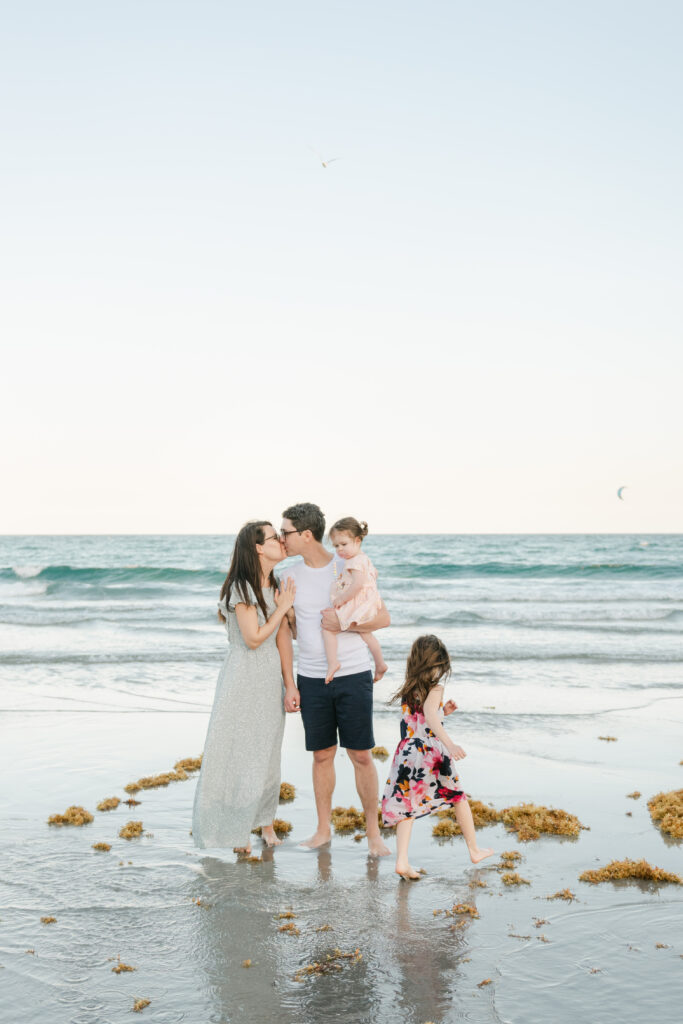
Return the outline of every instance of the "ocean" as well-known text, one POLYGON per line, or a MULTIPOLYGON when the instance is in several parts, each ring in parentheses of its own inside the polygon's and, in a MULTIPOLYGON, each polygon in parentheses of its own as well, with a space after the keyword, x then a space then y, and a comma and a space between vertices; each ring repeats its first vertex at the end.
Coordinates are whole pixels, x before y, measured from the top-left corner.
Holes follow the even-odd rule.
MULTIPOLYGON (((469 878, 461 849, 454 882, 443 865, 444 849, 424 828, 420 852, 430 874, 398 902, 389 859, 373 867, 350 839, 335 838, 331 854, 301 855, 294 844, 313 829, 312 791, 299 721, 287 720, 283 776, 296 784, 300 797, 282 811, 294 821, 293 839, 255 868, 199 856, 189 836, 193 780, 144 795, 144 819, 153 836, 106 855, 93 855, 82 834, 115 837, 108 814, 83 829, 48 829, 46 814, 113 795, 131 778, 169 769, 177 758, 200 754, 217 674, 226 650, 226 633, 216 620, 216 604, 233 545, 229 536, 0 536, 0 720, 3 738, 3 776, 14 780, 1 799, 3 864, 1 973, 14 1003, 7 1021, 35 1024, 51 1006, 50 1021, 85 1024, 128 1019, 133 996, 155 993, 144 1015, 157 1021, 309 1020, 407 1021, 569 1021, 579 1011, 597 1021, 628 1020, 645 1010, 636 963, 646 964, 652 1017, 673 1021, 665 992, 683 954, 680 892, 610 886, 591 889, 594 910, 562 908, 564 936, 541 950, 532 929, 517 922, 514 932, 532 933, 526 945, 508 938, 509 926, 545 888, 576 887, 577 866, 640 853, 673 871, 683 869, 681 843, 662 836, 650 822, 644 800, 656 791, 683 786, 683 535, 370 535, 363 547, 374 563, 393 625, 379 635, 390 671, 375 691, 375 738, 391 750, 398 739, 398 714, 386 699, 400 683, 408 649, 419 633, 435 633, 448 645, 454 667, 448 691, 460 707, 447 726, 468 751, 467 791, 499 806, 528 800, 566 808, 591 826, 575 843, 548 839, 524 845, 541 889, 525 894, 498 892, 488 918, 444 939, 431 912, 469 878), (322 939, 313 924, 335 916, 336 943, 363 950, 364 960, 335 975, 296 984, 292 974, 316 952, 322 939), (287 904, 311 922, 310 940, 272 935, 272 914, 287 904), (139 972, 112 977, 107 957, 133 955, 138 956, 139 972), (662 947, 639 958, 628 952, 654 924, 662 947), (568 975, 567 1002, 550 1013, 557 969, 568 975), (198 911, 187 894, 208 896, 214 910, 198 911), (416 942, 429 950, 430 964, 423 978, 416 942), (586 988, 585 949, 598 965, 586 988), (260 971, 241 969, 241 959, 253 954, 260 971), (493 977, 492 985, 477 989, 480 969, 493 977), (617 801, 636 788, 644 793, 642 801, 617 801), (59 919, 52 926, 35 923, 48 911, 59 919)), ((340 752, 337 802, 357 803, 350 767, 340 752)), ((515 846, 499 825, 484 834, 487 845, 515 846)))

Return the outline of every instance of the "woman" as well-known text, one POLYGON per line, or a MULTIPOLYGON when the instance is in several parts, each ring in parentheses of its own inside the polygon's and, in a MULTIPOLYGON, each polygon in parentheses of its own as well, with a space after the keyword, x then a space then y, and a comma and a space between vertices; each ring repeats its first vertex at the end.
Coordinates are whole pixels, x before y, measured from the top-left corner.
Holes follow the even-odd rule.
POLYGON ((237 537, 228 573, 220 593, 219 619, 225 623, 231 647, 219 675, 194 802, 192 833, 196 847, 232 847, 238 852, 249 853, 251 829, 261 826, 263 840, 270 846, 279 843, 272 826, 279 800, 281 747, 285 720, 282 679, 284 673, 289 703, 294 704, 296 691, 293 680, 291 638, 285 615, 294 603, 295 587, 292 580, 280 591, 272 568, 286 556, 279 536, 270 522, 254 521, 243 526, 237 537))

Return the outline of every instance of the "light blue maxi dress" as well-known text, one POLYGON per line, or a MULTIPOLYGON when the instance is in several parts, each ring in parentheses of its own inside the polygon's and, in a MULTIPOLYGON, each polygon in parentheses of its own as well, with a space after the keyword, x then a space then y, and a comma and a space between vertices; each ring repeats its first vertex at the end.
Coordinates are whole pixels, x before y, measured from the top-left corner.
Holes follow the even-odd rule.
MULTIPOLYGON (((223 601, 218 605, 225 618, 230 647, 218 677, 213 707, 209 722, 200 774, 195 795, 192 824, 193 842, 199 848, 248 847, 252 828, 270 824, 275 816, 279 799, 281 750, 285 720, 284 697, 280 659, 276 644, 277 629, 256 649, 247 648, 238 625, 233 602, 239 596, 233 587, 229 606, 223 601)), ((263 594, 269 617, 276 608, 271 588, 265 588, 263 594)), ((253 590, 248 588, 249 603, 256 606, 259 626, 267 620, 257 603, 253 590)))

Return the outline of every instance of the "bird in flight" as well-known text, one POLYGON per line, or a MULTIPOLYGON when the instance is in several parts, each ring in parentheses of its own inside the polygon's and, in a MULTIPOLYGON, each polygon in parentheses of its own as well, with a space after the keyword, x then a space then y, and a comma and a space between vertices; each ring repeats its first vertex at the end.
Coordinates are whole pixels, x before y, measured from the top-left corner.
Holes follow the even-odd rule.
POLYGON ((320 161, 323 168, 327 168, 330 163, 337 161, 342 158, 331 158, 325 159, 312 147, 310 147, 312 151, 317 156, 320 161))

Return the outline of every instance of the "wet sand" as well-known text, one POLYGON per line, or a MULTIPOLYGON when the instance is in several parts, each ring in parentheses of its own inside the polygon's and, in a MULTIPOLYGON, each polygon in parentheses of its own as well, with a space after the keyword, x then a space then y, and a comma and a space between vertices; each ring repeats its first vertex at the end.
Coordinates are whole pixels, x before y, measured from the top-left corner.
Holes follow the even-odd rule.
MULTIPOLYGON (((96 1024, 128 1020, 135 999, 150 999, 141 1017, 163 1022, 333 1022, 533 1022, 679 1020, 683 988, 683 887, 620 883, 592 886, 578 881, 581 871, 624 857, 643 858, 667 870, 683 874, 683 842, 666 839, 653 825, 645 803, 656 792, 683 787, 682 700, 674 698, 606 715, 600 725, 578 718, 542 741, 507 743, 504 730, 480 744, 467 714, 448 724, 469 752, 460 772, 467 792, 500 808, 525 800, 564 808, 590 827, 575 840, 551 836, 523 844, 500 824, 481 831, 481 843, 523 854, 515 869, 531 884, 506 888, 496 867, 499 856, 474 869, 461 839, 433 840, 431 818, 416 823, 411 857, 427 874, 414 885, 395 878, 392 857, 374 861, 351 836, 335 836, 330 847, 312 854, 296 848, 315 823, 309 763, 298 718, 288 718, 281 777, 297 786, 295 802, 282 804, 279 815, 294 824, 290 838, 255 864, 239 863, 230 851, 195 851, 189 833, 195 778, 135 794, 141 805, 97 813, 96 804, 108 796, 126 797, 125 783, 171 769, 176 760, 201 753, 208 714, 18 712, 2 715, 2 891, 0 969, 6 1018, 14 1024, 96 1024), (294 981, 297 970, 332 953, 335 948, 363 955, 337 972, 294 981), (49 828, 46 819, 76 803, 94 813, 94 822, 81 828, 49 828), (130 819, 142 821, 146 835, 128 842, 117 837, 120 828, 130 819), (475 905, 479 918, 443 915, 457 902, 475 905), (278 913, 292 911, 299 935, 279 931, 278 913), (566 887, 578 895, 571 904, 544 898, 566 887), (117 956, 136 971, 113 974, 117 956), (96 841, 112 844, 109 853, 92 850, 96 841), (600 742, 597 734, 616 735, 617 743, 600 742)), ((350 761, 340 751, 335 804, 358 804, 350 761)), ((376 714, 376 742, 393 751, 397 737, 396 712, 376 714)), ((381 786, 389 763, 379 763, 381 786)))

